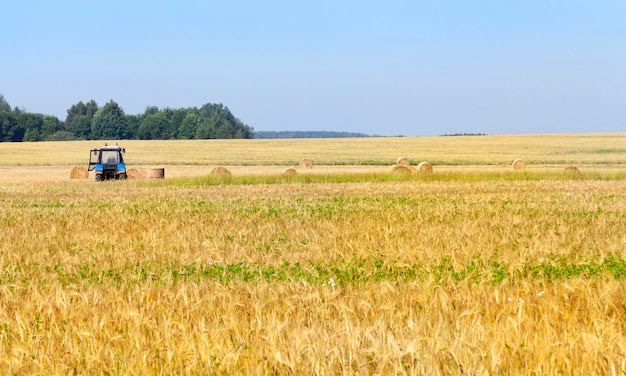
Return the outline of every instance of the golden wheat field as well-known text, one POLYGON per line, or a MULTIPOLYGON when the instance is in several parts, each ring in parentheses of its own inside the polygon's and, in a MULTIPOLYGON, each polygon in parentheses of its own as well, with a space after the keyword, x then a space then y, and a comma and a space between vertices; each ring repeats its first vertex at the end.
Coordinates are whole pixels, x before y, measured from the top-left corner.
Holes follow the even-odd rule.
POLYGON ((165 178, 104 182, 68 178, 73 165, 87 165, 89 150, 102 142, 0 144, 0 374, 111 374, 115 375, 230 374, 402 375, 625 374, 626 365, 626 134, 396 138, 329 140, 124 141, 128 167, 165 166, 165 178), (424 160, 432 163, 433 173, 391 173, 391 166, 403 155, 415 166, 424 160), (232 175, 211 175, 215 166, 226 166, 232 175), (513 170, 514 159, 525 159, 526 170, 513 170), (297 167, 304 157, 314 161, 311 169, 297 167), (564 166, 578 165, 578 173, 564 173, 564 166), (292 165, 296 174, 282 173, 292 165))

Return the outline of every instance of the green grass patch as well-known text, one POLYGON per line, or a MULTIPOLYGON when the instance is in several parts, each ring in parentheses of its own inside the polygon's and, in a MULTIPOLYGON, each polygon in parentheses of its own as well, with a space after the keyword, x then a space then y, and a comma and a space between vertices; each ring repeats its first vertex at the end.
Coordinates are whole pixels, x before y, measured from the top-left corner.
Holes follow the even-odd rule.
POLYGON ((617 280, 626 280, 626 260, 616 255, 609 255, 602 260, 573 263, 563 260, 552 260, 545 262, 530 262, 514 268, 496 259, 473 259, 463 265, 444 256, 437 264, 430 266, 393 262, 377 258, 367 259, 340 260, 333 262, 324 262, 292 263, 285 261, 277 265, 269 265, 243 262, 228 264, 210 263, 196 263, 180 264, 174 263, 156 264, 152 263, 128 265, 122 268, 101 268, 94 263, 83 264, 73 269, 68 270, 57 264, 53 266, 44 266, 37 264, 7 265, 2 268, 0 280, 3 285, 15 285, 35 283, 35 276, 45 273, 54 275, 57 281, 63 285, 73 285, 77 283, 127 285, 150 282, 168 285, 179 282, 212 282, 227 283, 240 282, 249 283, 263 281, 273 283, 304 281, 313 284, 335 287, 348 285, 357 286, 378 281, 403 282, 433 278, 440 284, 463 282, 471 284, 484 283, 514 282, 536 280, 551 282, 576 278, 613 278, 617 280))
POLYGON ((280 175, 249 175, 224 177, 220 176, 208 176, 188 178, 169 179, 158 183, 170 186, 200 186, 233 185, 277 184, 294 183, 352 183, 377 182, 457 182, 506 181, 536 181, 547 180, 551 181, 586 180, 602 180, 609 181, 626 179, 626 172, 585 172, 577 174, 565 174, 561 172, 526 172, 511 171, 509 172, 441 172, 429 174, 401 174, 388 172, 380 173, 369 173, 351 174, 347 173, 337 174, 316 174, 280 175))
POLYGON ((610 154, 626 154, 626 148, 609 148, 607 149, 599 149, 592 152, 595 154, 599 154, 603 155, 610 154))

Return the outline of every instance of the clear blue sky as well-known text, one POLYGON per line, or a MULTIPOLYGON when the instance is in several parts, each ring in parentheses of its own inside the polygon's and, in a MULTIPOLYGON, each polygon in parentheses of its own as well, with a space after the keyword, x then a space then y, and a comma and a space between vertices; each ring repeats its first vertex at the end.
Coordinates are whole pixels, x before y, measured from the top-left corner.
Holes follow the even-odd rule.
POLYGON ((12 106, 65 119, 67 109, 77 102, 93 99, 101 106, 113 98, 128 114, 143 113, 146 107, 198 107, 206 103, 222 103, 244 122, 258 130, 335 130, 380 135, 436 135, 448 133, 518 134, 626 131, 626 0, 415 1, 323 0, 311 1, 145 1, 24 0, 1 2, 0 92, 12 106))

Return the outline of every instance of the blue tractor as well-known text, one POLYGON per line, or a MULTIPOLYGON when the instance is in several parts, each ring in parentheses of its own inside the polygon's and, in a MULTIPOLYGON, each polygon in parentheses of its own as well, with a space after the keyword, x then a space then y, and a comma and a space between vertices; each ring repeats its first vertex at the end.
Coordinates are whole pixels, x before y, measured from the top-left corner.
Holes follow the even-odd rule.
POLYGON ((95 181, 127 179, 126 164, 124 163, 123 154, 125 153, 125 149, 118 146, 105 146, 99 149, 92 149, 90 153, 90 159, 88 171, 95 171, 95 181))

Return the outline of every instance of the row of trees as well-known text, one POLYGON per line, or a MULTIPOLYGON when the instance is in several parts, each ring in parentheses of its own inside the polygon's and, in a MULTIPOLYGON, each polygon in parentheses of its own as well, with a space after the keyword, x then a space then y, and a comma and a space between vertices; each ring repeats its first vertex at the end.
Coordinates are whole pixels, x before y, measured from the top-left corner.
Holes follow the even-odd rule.
POLYGON ((195 107, 174 109, 168 108, 160 109, 154 106, 147 107, 143 114, 127 115, 113 99, 100 108, 93 99, 85 103, 81 101, 68 109, 65 121, 61 121, 55 116, 32 113, 16 108, 12 108, 2 95, 0 95, 0 141, 9 142, 83 139, 106 139, 110 140, 127 139, 210 139, 253 138, 253 128, 243 123, 232 114, 229 109, 221 104, 206 104, 199 108, 195 107))
POLYGON ((330 131, 254 131, 254 139, 268 139, 291 138, 351 138, 370 137, 369 135, 361 133, 330 131))

